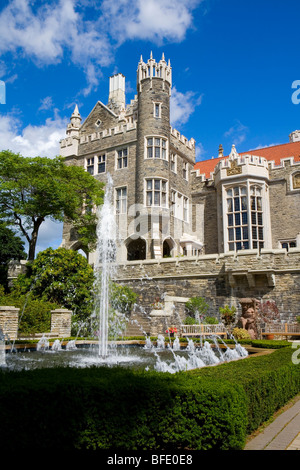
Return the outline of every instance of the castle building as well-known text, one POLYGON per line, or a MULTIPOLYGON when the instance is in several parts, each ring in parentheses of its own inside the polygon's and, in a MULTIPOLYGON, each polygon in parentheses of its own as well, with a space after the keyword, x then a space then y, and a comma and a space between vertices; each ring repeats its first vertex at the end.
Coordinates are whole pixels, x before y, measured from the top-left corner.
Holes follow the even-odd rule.
MULTIPOLYGON (((195 140, 186 138, 170 126, 170 100, 172 84, 172 68, 163 55, 158 63, 151 54, 150 59, 145 63, 141 56, 137 69, 137 96, 127 105, 125 99, 125 77, 120 73, 109 78, 109 94, 107 104, 98 101, 83 123, 76 105, 66 132, 66 136, 60 143, 60 152, 67 164, 82 166, 96 178, 106 183, 108 174, 112 176, 114 191, 114 208, 122 242, 118 248, 116 260, 120 268, 119 280, 132 284, 144 276, 155 278, 161 290, 171 295, 202 295, 211 299, 214 309, 225 302, 238 304, 238 297, 275 297, 287 315, 300 314, 300 220, 300 131, 291 132, 288 143, 241 153, 234 146, 226 157, 220 144, 218 158, 195 162, 195 140), (291 295, 288 301, 286 288, 291 295)), ((72 228, 65 223, 63 234, 63 246, 79 250, 80 244, 72 228)), ((89 261, 93 263, 95 254, 89 253, 89 261)))

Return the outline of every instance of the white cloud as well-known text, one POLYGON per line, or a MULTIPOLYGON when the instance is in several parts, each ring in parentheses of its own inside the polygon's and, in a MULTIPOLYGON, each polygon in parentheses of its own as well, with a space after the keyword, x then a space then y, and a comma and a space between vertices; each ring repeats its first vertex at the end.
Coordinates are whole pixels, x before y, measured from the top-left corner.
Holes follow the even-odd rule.
POLYGON ((86 95, 97 86, 102 67, 110 65, 113 61, 116 48, 126 41, 134 39, 149 40, 159 43, 166 41, 179 42, 183 40, 188 29, 193 27, 193 10, 204 0, 172 0, 121 0, 117 2, 110 0, 103 0, 100 5, 91 1, 65 0, 54 0, 37 5, 29 0, 12 0, 0 11, 0 54, 10 53, 17 54, 31 59, 39 66, 58 63, 65 59, 71 58, 73 64, 83 69, 86 75, 87 86, 82 93, 86 95))
POLYGON ((248 127, 244 125, 238 120, 236 120, 236 122, 229 130, 224 133, 225 138, 230 138, 231 142, 235 145, 238 145, 244 142, 247 136, 248 128, 248 127))
POLYGON ((11 150, 12 152, 19 153, 25 157, 44 156, 51 158, 59 155, 59 140, 65 136, 66 126, 67 125, 66 121, 60 118, 47 119, 44 124, 37 126, 29 125, 22 129, 19 119, 12 115, 9 114, 0 116, 0 150, 11 150))
POLYGON ((183 40, 188 29, 192 27, 193 21, 192 11, 200 4, 202 0, 187 0, 183 2, 180 0, 174 0, 171 2, 168 0, 121 0, 117 3, 110 0, 104 0, 102 3, 102 9, 105 19, 109 23, 111 33, 119 42, 123 42, 128 39, 138 39, 149 40, 160 43, 164 40, 179 42, 183 40))
POLYGON ((198 95, 194 92, 190 91, 183 93, 178 91, 175 86, 172 89, 170 104, 170 120, 172 126, 184 124, 188 121, 190 116, 194 111, 196 107, 200 105, 202 101, 203 95, 198 95))
POLYGON ((76 0, 64 0, 54 1, 41 6, 34 11, 30 6, 31 2, 27 0, 13 0, 0 12, 0 53, 10 52, 28 57, 40 66, 61 62, 67 53, 71 58, 74 64, 84 69, 87 75, 88 85, 90 76, 90 64, 92 60, 98 66, 106 66, 112 61, 112 51, 107 36, 102 29, 97 30, 97 22, 84 21, 83 17, 75 10, 76 0))
POLYGON ((51 96, 47 96, 41 100, 41 107, 40 105, 39 110, 48 110, 52 108, 53 106, 53 101, 51 96))
POLYGON ((206 152, 202 143, 198 143, 195 148, 195 155, 196 161, 200 161, 205 159, 205 156, 206 152))

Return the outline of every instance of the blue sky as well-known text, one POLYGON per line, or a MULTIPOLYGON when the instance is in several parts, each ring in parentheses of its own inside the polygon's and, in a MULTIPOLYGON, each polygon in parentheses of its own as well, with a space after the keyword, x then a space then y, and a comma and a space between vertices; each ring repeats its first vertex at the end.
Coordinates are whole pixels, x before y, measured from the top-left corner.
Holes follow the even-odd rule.
MULTIPOLYGON (((152 52, 158 62, 164 52, 166 60, 170 59, 173 73, 173 86, 171 108, 172 125, 186 136, 196 140, 198 160, 217 156, 219 143, 223 145, 225 153, 229 153, 233 142, 240 152, 265 146, 288 142, 289 133, 300 128, 300 104, 291 97, 300 78, 299 61, 299 5, 297 0, 159 0, 60 0, 39 1, 27 0, 2 0, 0 5, 0 79, 6 84, 6 104, 0 104, 0 148, 19 152, 25 156, 43 155, 53 157, 59 153, 58 141, 65 135, 65 129, 76 103, 84 120, 98 100, 107 103, 109 76, 119 71, 126 76, 126 103, 136 94, 136 71, 140 56, 146 61, 152 52)), ((61 227, 48 222, 40 235, 39 250, 51 244, 56 247, 61 238, 61 227)))

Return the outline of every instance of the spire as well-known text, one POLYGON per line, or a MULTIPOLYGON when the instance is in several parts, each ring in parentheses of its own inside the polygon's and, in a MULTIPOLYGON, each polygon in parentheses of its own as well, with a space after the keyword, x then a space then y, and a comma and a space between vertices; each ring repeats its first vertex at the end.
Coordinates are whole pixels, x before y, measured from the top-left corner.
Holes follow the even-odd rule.
POLYGON ((141 54, 140 59, 140 63, 143 63, 143 59, 141 54))
POLYGON ((162 59, 160 60, 165 61, 165 56, 163 51, 162 55, 162 59))
POLYGON ((70 119, 70 123, 67 128, 67 134, 70 135, 74 135, 78 132, 81 125, 82 118, 79 112, 77 104, 76 104, 73 112, 70 119))
POLYGON ((151 50, 150 57, 150 59, 153 59, 153 55, 151 50))
POLYGON ((76 104, 73 112, 72 117, 81 117, 79 112, 77 104, 76 104))

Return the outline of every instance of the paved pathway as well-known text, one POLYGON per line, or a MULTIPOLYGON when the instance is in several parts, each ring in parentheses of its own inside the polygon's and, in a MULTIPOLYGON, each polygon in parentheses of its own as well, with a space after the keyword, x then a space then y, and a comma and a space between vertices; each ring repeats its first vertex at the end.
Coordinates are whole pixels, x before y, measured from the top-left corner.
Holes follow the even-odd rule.
POLYGON ((278 415, 272 423, 265 428, 262 432, 247 443, 244 450, 300 450, 300 395, 293 405, 285 411, 278 415))

